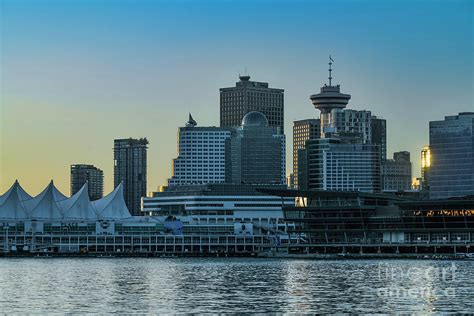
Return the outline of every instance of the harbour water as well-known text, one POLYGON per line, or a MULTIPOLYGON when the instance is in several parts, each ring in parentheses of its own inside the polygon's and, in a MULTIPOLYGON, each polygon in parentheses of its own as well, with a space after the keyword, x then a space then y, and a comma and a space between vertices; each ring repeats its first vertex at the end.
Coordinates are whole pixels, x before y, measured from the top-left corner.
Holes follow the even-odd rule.
POLYGON ((338 260, 334 261, 220 258, 32 258, 0 258, 0 310, 4 313, 49 313, 53 312, 68 313, 172 313, 233 312, 246 313, 285 312, 294 313, 339 312, 381 313, 394 312, 453 312, 457 311, 474 312, 473 294, 474 290, 474 261, 384 260, 338 260))

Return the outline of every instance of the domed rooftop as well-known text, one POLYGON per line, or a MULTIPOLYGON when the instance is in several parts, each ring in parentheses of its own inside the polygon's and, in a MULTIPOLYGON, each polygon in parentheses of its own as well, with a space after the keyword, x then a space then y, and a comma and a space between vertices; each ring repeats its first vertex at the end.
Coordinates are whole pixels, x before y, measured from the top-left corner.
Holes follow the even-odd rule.
POLYGON ((243 127, 254 126, 268 126, 268 121, 265 115, 260 112, 254 111, 250 111, 252 112, 248 112, 243 118, 242 121, 242 125, 243 127))

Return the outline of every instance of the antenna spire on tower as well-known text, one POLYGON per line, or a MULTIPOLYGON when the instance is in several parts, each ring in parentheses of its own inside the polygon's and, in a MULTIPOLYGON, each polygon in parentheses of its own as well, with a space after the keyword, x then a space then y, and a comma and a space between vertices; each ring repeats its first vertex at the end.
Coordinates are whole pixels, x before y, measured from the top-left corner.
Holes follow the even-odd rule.
POLYGON ((328 76, 329 82, 329 86, 333 85, 332 84, 332 64, 334 61, 331 56, 330 54, 329 57, 329 78, 328 76))

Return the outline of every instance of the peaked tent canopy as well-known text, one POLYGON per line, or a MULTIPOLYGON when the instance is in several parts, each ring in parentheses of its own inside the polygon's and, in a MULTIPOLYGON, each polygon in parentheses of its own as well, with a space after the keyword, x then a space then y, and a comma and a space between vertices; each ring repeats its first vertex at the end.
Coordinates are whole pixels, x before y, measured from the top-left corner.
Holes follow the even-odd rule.
POLYGON ((68 199, 61 201, 58 203, 63 214, 64 218, 71 219, 97 219, 97 214, 92 206, 88 193, 88 186, 87 181, 81 189, 68 199))
POLYGON ((125 203, 123 195, 123 186, 119 185, 115 190, 105 197, 96 201, 90 202, 87 183, 75 194, 69 198, 60 192, 54 185, 53 180, 38 196, 32 197, 26 193, 16 180, 11 188, 0 197, 0 220, 20 219, 24 220, 33 219, 49 219, 56 220, 63 219, 86 220, 113 219, 124 219, 132 217, 125 203))
POLYGON ((11 188, 7 191, 4 195, 0 196, 0 218, 17 219, 25 219, 29 217, 23 203, 26 200, 31 199, 31 196, 26 193, 20 185, 18 181, 15 181, 11 188))
POLYGON ((25 207, 28 213, 30 218, 47 219, 59 219, 63 218, 63 215, 58 204, 59 201, 62 201, 67 199, 54 185, 52 180, 49 185, 39 194, 35 197, 28 200, 24 202, 25 207))
POLYGON ((121 182, 113 191, 103 198, 92 202, 92 204, 100 218, 109 219, 121 219, 128 218, 132 217, 125 203, 123 195, 123 186, 121 182))

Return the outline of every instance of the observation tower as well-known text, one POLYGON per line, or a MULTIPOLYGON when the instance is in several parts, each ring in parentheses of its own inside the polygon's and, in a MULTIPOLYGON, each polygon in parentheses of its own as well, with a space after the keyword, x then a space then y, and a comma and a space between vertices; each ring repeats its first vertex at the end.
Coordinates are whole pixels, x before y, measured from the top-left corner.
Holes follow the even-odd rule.
POLYGON ((321 111, 320 116, 321 133, 321 137, 324 138, 326 133, 330 133, 335 132, 332 111, 335 109, 344 109, 347 105, 352 95, 347 94, 340 93, 340 85, 332 86, 332 65, 334 61, 329 55, 329 85, 325 84, 321 88, 320 93, 311 95, 310 98, 315 108, 321 111))

